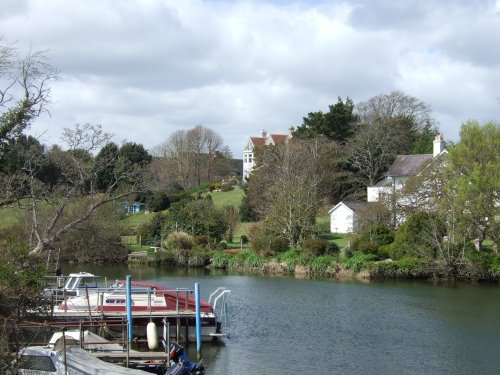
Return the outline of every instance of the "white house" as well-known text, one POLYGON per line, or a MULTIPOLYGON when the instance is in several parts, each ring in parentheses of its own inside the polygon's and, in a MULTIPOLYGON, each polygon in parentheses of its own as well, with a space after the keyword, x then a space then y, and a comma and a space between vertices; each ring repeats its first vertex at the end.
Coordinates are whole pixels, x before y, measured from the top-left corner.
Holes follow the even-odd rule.
POLYGON ((243 171, 242 175, 244 180, 245 180, 250 176, 255 165, 254 150, 258 147, 281 144, 288 142, 290 138, 292 138, 293 127, 290 127, 288 134, 268 134, 266 130, 262 130, 260 136, 256 137, 250 137, 247 143, 243 152, 243 171))
MULTIPOLYGON (((366 207, 367 203, 382 201, 384 197, 399 191, 403 188, 408 179, 419 174, 426 165, 439 156, 447 152, 445 149, 445 144, 442 134, 438 134, 433 142, 433 154, 402 155, 398 155, 393 163, 385 175, 386 177, 374 186, 367 187, 367 202, 357 201, 344 201, 339 203, 330 210, 330 229, 332 233, 349 233, 357 230, 359 226, 359 211, 366 207)), ((396 216, 396 220, 403 220, 396 216)))
POLYGON ((368 202, 358 201, 342 201, 335 206, 329 210, 330 218, 330 231, 333 233, 349 233, 354 232, 358 229, 359 225, 359 214, 362 210, 366 209, 368 202))
POLYGON ((447 152, 445 149, 445 145, 442 134, 438 134, 433 142, 433 154, 399 155, 398 155, 386 174, 386 178, 380 181, 374 186, 367 188, 367 202, 377 202, 381 200, 384 195, 391 194, 401 190, 408 179, 418 174, 427 164, 440 155, 447 152))

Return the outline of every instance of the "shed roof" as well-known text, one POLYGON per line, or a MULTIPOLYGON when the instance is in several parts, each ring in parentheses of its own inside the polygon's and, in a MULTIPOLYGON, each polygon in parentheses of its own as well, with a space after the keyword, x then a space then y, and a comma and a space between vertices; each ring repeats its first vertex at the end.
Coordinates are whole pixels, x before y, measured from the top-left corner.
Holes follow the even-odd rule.
POLYGON ((362 210, 367 207, 370 203, 371 202, 361 201, 341 201, 331 209, 329 210, 329 214, 340 206, 343 205, 347 207, 354 212, 358 212, 362 210))

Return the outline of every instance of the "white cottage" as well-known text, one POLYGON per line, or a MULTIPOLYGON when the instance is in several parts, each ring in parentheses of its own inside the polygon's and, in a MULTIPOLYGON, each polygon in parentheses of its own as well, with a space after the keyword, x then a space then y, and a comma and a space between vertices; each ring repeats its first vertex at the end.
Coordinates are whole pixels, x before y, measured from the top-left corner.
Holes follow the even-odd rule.
POLYGON ((330 231, 333 233, 349 233, 354 232, 358 229, 359 225, 359 215, 362 210, 366 209, 368 202, 358 201, 342 201, 335 206, 329 210, 330 218, 330 231))
MULTIPOLYGON (((385 175, 386 177, 374 186, 367 187, 367 202, 361 201, 344 201, 339 203, 330 210, 330 229, 332 233, 338 232, 345 233, 356 232, 359 227, 359 212, 372 202, 379 202, 383 200, 384 196, 389 196, 396 192, 401 191, 408 179, 419 174, 422 170, 426 166, 435 159, 446 153, 444 140, 442 134, 438 134, 433 141, 433 154, 398 155, 393 163, 385 175)), ((403 218, 397 218, 398 221, 403 218)))

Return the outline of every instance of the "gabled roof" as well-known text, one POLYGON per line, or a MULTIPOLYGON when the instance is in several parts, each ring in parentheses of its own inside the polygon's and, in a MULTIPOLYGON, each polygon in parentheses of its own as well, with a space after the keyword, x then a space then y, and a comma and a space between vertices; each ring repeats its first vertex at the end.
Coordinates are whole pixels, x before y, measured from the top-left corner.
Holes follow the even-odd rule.
POLYGON ((266 137, 250 137, 250 139, 254 147, 261 146, 265 144, 266 137))
POLYGON ((392 186, 393 184, 393 182, 391 178, 390 177, 386 177, 386 178, 380 181, 375 185, 373 186, 378 187, 383 187, 392 186))
POLYGON ((331 209, 330 208, 329 213, 333 212, 335 210, 339 207, 341 206, 345 206, 351 210, 353 212, 358 212, 362 210, 367 207, 370 203, 365 201, 341 201, 331 209))
POLYGON ((385 176, 396 177, 416 176, 422 169, 425 165, 433 159, 433 154, 418 154, 416 155, 398 155, 396 159, 387 172, 385 176))
POLYGON ((271 134, 270 136, 272 139, 275 145, 277 144, 286 143, 286 142, 288 139, 288 135, 284 134, 271 134))

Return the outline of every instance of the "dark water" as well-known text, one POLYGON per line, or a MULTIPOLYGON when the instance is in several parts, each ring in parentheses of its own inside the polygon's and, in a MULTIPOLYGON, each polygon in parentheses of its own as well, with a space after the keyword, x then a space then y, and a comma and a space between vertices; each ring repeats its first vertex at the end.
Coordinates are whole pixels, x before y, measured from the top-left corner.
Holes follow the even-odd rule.
MULTIPOLYGON (((230 317, 228 330, 232 337, 222 345, 204 345, 203 356, 207 375, 238 374, 429 374, 500 374, 500 287, 496 285, 468 285, 438 286, 425 282, 341 282, 329 280, 307 280, 290 277, 272 277, 164 269, 151 267, 103 266, 66 266, 63 273, 84 270, 113 278, 124 278, 124 274, 131 274, 134 280, 155 280, 171 287, 194 287, 194 282, 201 282, 202 298, 206 298, 217 287, 224 286, 232 290, 228 305, 230 317)), ((191 357, 195 358, 195 346, 190 346, 191 357)))

